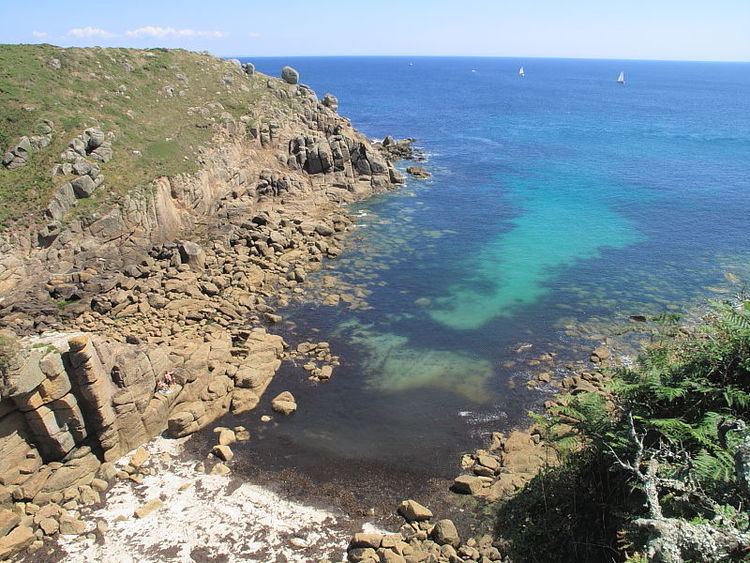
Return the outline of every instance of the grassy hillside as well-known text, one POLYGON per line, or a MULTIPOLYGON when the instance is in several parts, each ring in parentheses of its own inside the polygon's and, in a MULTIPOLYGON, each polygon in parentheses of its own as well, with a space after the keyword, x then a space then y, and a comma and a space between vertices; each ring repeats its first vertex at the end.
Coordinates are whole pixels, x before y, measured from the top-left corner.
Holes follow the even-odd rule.
POLYGON ((41 119, 54 121, 55 130, 51 144, 33 153, 26 166, 11 171, 0 166, 0 227, 35 218, 46 205, 55 187, 71 178, 51 177, 51 171, 70 141, 88 127, 96 126, 115 134, 113 159, 101 166, 106 188, 98 191, 83 207, 89 207, 136 187, 146 185, 155 177, 195 171, 197 148, 208 146, 224 111, 236 118, 252 113, 252 109, 285 106, 266 85, 267 77, 262 75, 248 76, 235 64, 208 55, 179 50, 152 49, 148 50, 84 48, 64 49, 49 45, 0 45, 0 147, 3 153, 16 144, 22 135, 33 135, 41 119), (202 112, 188 109, 204 107, 202 112))

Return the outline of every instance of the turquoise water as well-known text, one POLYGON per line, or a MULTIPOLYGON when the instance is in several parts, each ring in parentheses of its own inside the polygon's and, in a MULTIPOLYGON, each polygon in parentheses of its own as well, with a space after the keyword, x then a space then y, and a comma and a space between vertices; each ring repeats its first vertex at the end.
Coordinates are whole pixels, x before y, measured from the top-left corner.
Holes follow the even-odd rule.
POLYGON ((590 193, 602 185, 593 186, 590 179, 581 178, 577 172, 548 171, 545 176, 532 180, 510 178, 507 200, 519 213, 511 222, 510 229, 494 236, 465 261, 466 275, 448 287, 445 295, 436 300, 436 306, 430 313, 433 319, 447 327, 460 330, 471 330, 480 328, 498 317, 510 317, 522 310, 523 306, 536 303, 551 290, 545 282, 556 277, 559 268, 602 256, 600 250, 624 248, 637 242, 640 237, 634 224, 614 211, 604 202, 589 197, 590 193))
POLYGON ((750 189, 750 64, 731 64, 564 60, 347 58, 252 59, 261 71, 275 73, 284 64, 292 64, 318 93, 335 92, 341 103, 340 110, 370 137, 415 137, 428 156, 429 181, 411 180, 405 188, 358 206, 359 222, 347 252, 321 273, 365 292, 357 307, 294 304, 283 313, 297 325, 286 336, 292 342, 312 334, 328 341, 344 361, 329 383, 314 387, 294 368, 286 368, 270 390, 290 388, 299 396, 301 410, 284 424, 263 429, 254 447, 272 457, 279 439, 287 443, 285 463, 319 469, 337 461, 368 460, 448 474, 455 471, 455 455, 488 431, 524 421, 526 409, 539 404, 549 390, 526 391, 525 384, 532 370, 528 360, 545 351, 554 351, 562 359, 579 359, 601 342, 603 332, 574 330, 571 326, 627 323, 628 315, 673 312, 725 289, 727 272, 748 280, 750 189), (629 79, 624 87, 614 82, 621 69, 629 79), (527 78, 516 76, 522 63, 527 78))

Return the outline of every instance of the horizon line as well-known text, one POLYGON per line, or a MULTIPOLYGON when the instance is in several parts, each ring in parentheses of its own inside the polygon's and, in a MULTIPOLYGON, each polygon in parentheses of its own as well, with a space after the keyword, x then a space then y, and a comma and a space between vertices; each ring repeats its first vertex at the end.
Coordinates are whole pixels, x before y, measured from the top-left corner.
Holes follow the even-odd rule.
POLYGON ((447 55, 443 54, 429 55, 380 55, 376 54, 360 55, 344 55, 317 54, 313 55, 215 55, 221 58, 269 59, 292 58, 302 59, 307 58, 397 58, 404 59, 411 58, 415 59, 440 58, 502 59, 545 60, 576 60, 599 61, 642 62, 677 62, 749 64, 750 60, 734 59, 677 59, 655 58, 630 58, 608 57, 549 56, 493 55, 447 55))

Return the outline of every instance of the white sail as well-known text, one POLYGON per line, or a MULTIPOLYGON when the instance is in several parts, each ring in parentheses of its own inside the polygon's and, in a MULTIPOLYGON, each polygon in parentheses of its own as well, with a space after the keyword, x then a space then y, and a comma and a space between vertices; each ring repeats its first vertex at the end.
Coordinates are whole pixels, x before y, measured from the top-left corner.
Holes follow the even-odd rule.
POLYGON ((617 79, 617 82, 621 84, 624 84, 625 82, 625 77, 624 72, 621 71, 617 79))
POLYGON ((518 72, 519 76, 523 77, 525 76, 525 72, 523 66, 521 66, 518 72))

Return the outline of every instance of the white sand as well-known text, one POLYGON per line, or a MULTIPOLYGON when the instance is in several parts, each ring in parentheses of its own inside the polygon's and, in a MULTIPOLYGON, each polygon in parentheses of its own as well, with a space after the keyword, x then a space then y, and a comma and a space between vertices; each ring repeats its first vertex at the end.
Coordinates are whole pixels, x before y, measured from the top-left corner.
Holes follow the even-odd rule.
POLYGON ((106 506, 84 515, 89 530, 93 530, 98 520, 105 520, 109 528, 104 534, 104 544, 82 537, 77 538, 61 537, 62 547, 68 554, 66 561, 119 563, 140 562, 209 560, 230 561, 319 561, 327 555, 333 561, 343 560, 350 533, 344 525, 346 518, 326 511, 286 500, 263 488, 235 480, 232 476, 213 476, 193 471, 195 463, 175 459, 185 441, 157 438, 146 446, 152 457, 146 466, 157 468, 157 474, 145 476, 142 486, 125 480, 117 482, 107 494, 106 506), (161 498, 163 506, 143 519, 133 517, 135 510, 154 498, 161 498), (182 491, 178 489, 187 483, 192 485, 182 491))

